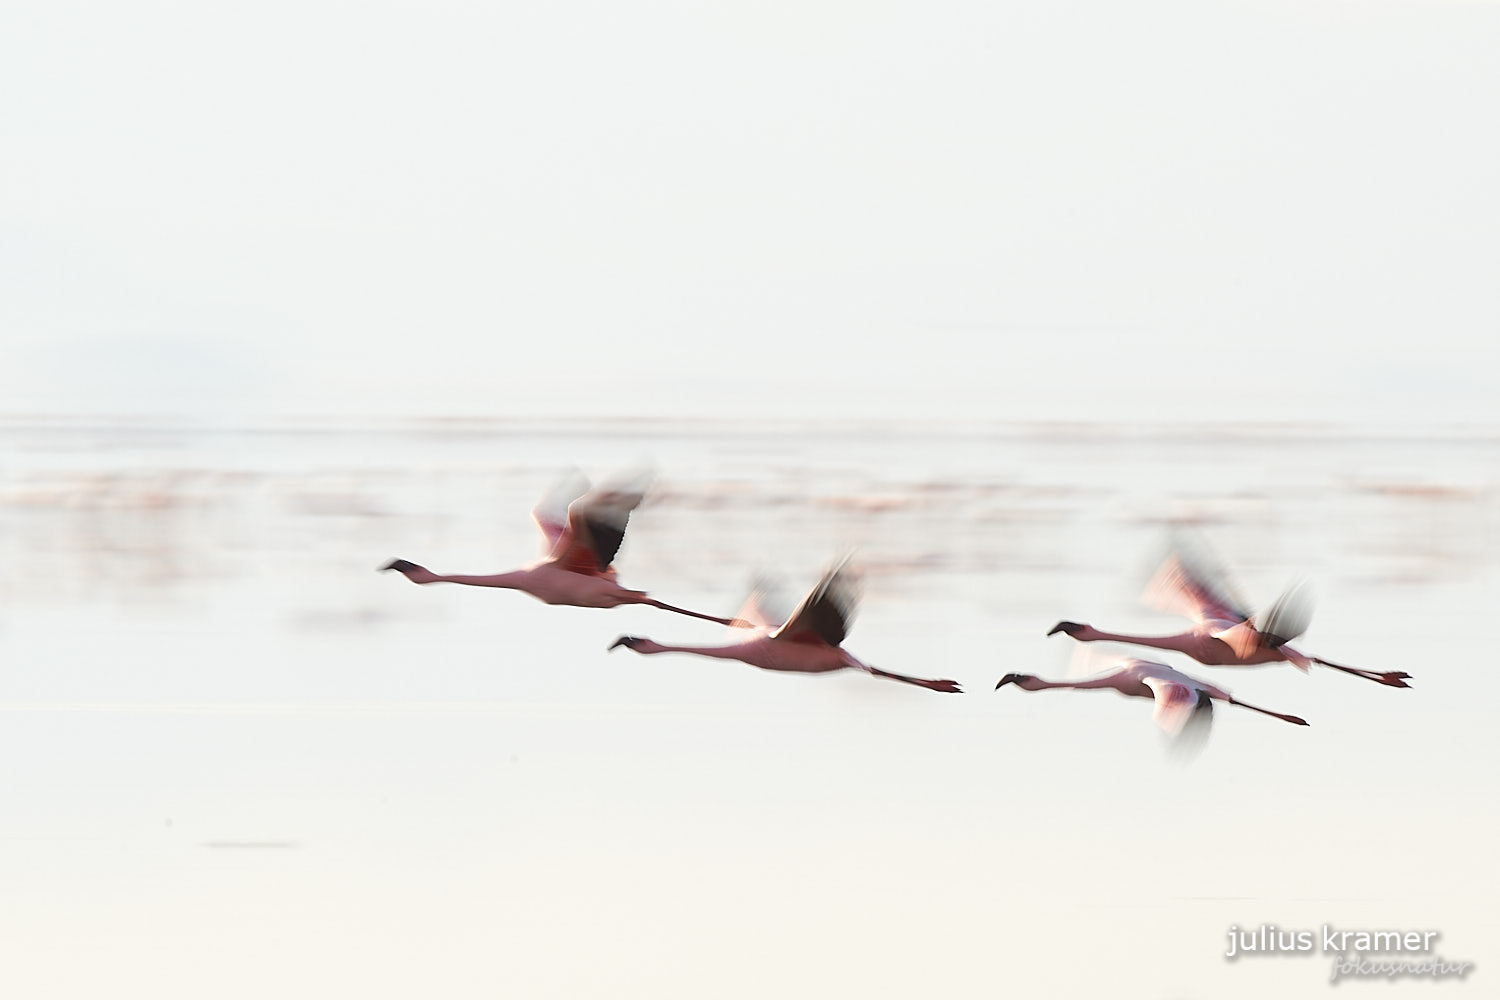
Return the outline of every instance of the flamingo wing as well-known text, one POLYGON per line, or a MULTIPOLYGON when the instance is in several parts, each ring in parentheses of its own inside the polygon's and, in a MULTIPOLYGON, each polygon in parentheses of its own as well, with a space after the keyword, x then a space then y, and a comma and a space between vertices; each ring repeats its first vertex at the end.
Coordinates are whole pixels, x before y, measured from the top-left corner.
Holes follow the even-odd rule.
POLYGON ((858 576, 849 568, 849 559, 847 555, 826 572, 819 582, 803 599, 784 624, 770 636, 775 639, 809 642, 821 642, 837 647, 843 642, 857 607, 859 592, 858 576))
POLYGON ((641 503, 645 495, 645 485, 638 482, 616 488, 596 490, 574 501, 568 508, 566 526, 554 544, 548 560, 564 569, 588 575, 602 575, 608 573, 622 542, 631 512, 641 503))
POLYGON ((1212 629, 1209 634, 1229 645, 1242 660, 1262 647, 1285 651, 1286 658, 1306 670, 1305 658, 1290 649, 1286 644, 1303 633, 1310 622, 1311 604, 1304 585, 1295 585, 1282 594, 1268 610, 1256 616, 1254 620, 1237 622, 1219 621, 1210 622, 1212 629))
POLYGON ((1248 658, 1261 644, 1261 635, 1253 625, 1247 621, 1232 623, 1220 619, 1211 623, 1216 628, 1209 633, 1212 637, 1223 641, 1233 649, 1236 655, 1242 659, 1248 658))
POLYGON ((1170 553, 1148 583, 1142 598, 1150 605, 1160 610, 1185 616, 1201 624, 1227 623, 1231 625, 1248 621, 1252 615, 1233 591, 1224 572, 1214 565, 1204 554, 1178 548, 1170 553))
POLYGON ((1178 736, 1192 720, 1199 725, 1212 719, 1212 701, 1207 692, 1184 683, 1153 676, 1142 677, 1142 682, 1151 689, 1154 702, 1153 720, 1157 726, 1170 735, 1178 736))
POLYGON ((1289 641, 1303 635, 1310 623, 1313 604, 1307 584, 1299 583, 1288 588, 1267 610, 1257 617, 1258 630, 1265 638, 1266 643, 1273 648, 1279 648, 1289 641))
POLYGON ((551 554, 567 528, 568 510, 572 503, 586 494, 590 486, 588 479, 575 469, 567 472, 538 502, 532 511, 532 517, 541 533, 544 553, 551 554))
POLYGON ((751 591, 734 618, 747 623, 754 627, 774 630, 783 622, 787 621, 790 616, 786 611, 786 603, 782 590, 772 581, 761 576, 754 581, 751 591))

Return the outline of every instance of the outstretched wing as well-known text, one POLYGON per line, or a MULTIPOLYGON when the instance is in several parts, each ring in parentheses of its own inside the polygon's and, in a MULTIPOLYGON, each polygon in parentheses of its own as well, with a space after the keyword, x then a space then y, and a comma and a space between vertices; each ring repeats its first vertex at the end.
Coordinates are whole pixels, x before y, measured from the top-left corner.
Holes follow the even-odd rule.
MULTIPOLYGON (((1301 635, 1310 623, 1312 604, 1305 584, 1297 584, 1286 590, 1268 610, 1256 616, 1254 620, 1238 623, 1210 634, 1228 644, 1243 660, 1262 647, 1273 649, 1283 649, 1289 641, 1301 635)), ((1286 647, 1286 657, 1304 670, 1308 668, 1303 657, 1286 647)))
POLYGON ((1206 744, 1211 727, 1213 714, 1213 702, 1207 692, 1199 691, 1197 704, 1172 742, 1171 752, 1173 756, 1180 760, 1185 761, 1195 758, 1202 750, 1206 744))
POLYGON ((840 645, 846 636, 856 610, 859 596, 859 578, 849 567, 850 557, 846 556, 824 574, 821 580, 804 598, 783 625, 772 634, 772 638, 808 642, 823 642, 835 647, 840 645))
POLYGON ((567 527, 569 506, 575 501, 586 494, 590 486, 589 480, 577 469, 571 469, 562 476, 538 502, 532 511, 532 517, 541 533, 544 553, 551 554, 567 527))
POLYGON ((1159 728, 1173 737, 1183 732, 1190 722, 1195 720, 1198 725, 1206 724, 1212 717, 1212 701, 1207 693, 1186 684, 1158 677, 1148 676, 1141 679, 1152 691, 1154 703, 1153 720, 1159 728))
POLYGON ((1245 621, 1209 633, 1212 637, 1220 640, 1230 646, 1238 657, 1245 660, 1261 646, 1262 637, 1251 622, 1245 621))
POLYGON ((1247 621, 1251 615, 1244 602, 1234 592, 1228 581, 1227 574, 1202 546, 1189 544, 1185 539, 1179 538, 1147 585, 1142 598, 1150 605, 1160 610, 1185 616, 1201 624, 1221 624, 1225 627, 1247 621))
POLYGON ((751 590, 744 603, 734 618, 759 628, 776 629, 790 617, 786 610, 788 602, 784 598, 784 593, 774 582, 764 577, 757 577, 754 582, 751 590))
POLYGON ((1278 648, 1305 632, 1310 623, 1313 605, 1308 586, 1304 583, 1297 583, 1288 588, 1267 610, 1257 617, 1256 624, 1267 645, 1273 648, 1278 648))
POLYGON ((601 575, 608 571, 621 545, 631 512, 643 501, 650 478, 639 474, 631 480, 618 486, 596 490, 576 500, 569 506, 565 529, 558 538, 550 555, 550 561, 567 570, 590 575, 601 575))

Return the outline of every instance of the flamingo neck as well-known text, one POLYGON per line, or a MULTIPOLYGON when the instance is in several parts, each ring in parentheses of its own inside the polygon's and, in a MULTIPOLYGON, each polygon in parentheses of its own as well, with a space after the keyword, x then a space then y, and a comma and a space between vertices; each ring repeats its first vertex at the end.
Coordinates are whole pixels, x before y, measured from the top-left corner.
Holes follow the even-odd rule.
POLYGON ((1080 689, 1091 689, 1115 686, 1113 676, 1106 676, 1089 680, 1072 682, 1064 681, 1048 681, 1041 678, 1033 677, 1022 679, 1015 682, 1018 686, 1028 691, 1063 688, 1080 689))
POLYGON ((530 571, 524 569, 505 573, 481 575, 437 575, 437 582, 443 582, 506 589, 528 590, 531 575, 530 571))
POLYGON ((654 648, 649 652, 660 653, 685 653, 716 658, 733 659, 741 659, 735 646, 695 646, 667 645, 651 641, 654 648))
POLYGON ((1111 641, 1162 649, 1184 652, 1194 644, 1195 637, 1191 634, 1180 634, 1148 636, 1108 632, 1091 628, 1086 641, 1111 641))

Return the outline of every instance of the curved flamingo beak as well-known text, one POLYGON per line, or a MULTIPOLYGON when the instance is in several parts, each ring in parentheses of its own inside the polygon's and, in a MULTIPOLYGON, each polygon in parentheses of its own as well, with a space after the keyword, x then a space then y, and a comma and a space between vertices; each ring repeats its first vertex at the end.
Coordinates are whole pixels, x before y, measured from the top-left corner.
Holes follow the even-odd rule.
POLYGON ((620 646, 633 647, 634 644, 639 641, 638 637, 626 635, 621 635, 607 648, 607 652, 612 650, 620 646))
POLYGON ((994 690, 998 690, 1004 686, 1018 681, 1023 675, 1016 673, 1007 673, 996 685, 994 690))
POLYGON ((1062 631, 1069 635, 1073 635, 1082 630, 1084 626, 1078 623, 1064 620, 1059 622, 1051 629, 1047 633, 1047 637, 1062 631))

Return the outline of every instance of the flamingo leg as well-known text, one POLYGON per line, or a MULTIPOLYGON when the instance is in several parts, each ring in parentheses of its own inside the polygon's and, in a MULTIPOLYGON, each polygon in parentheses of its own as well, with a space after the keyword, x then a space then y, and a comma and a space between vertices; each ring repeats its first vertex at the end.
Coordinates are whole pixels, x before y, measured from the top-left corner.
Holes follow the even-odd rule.
POLYGON ((1227 697, 1227 702, 1232 705, 1245 708, 1280 719, 1293 724, 1304 726, 1310 725, 1307 721, 1299 717, 1266 709, 1240 701, 1232 697, 1227 697))
POLYGON ((1316 657, 1312 657, 1312 662, 1334 669, 1380 683, 1384 685, 1408 689, 1410 685, 1405 682, 1412 675, 1404 672, 1380 672, 1345 666, 1316 657))
POLYGON ((886 671, 866 665, 859 667, 873 675, 923 687, 932 690, 945 693, 963 693, 958 682, 944 679, 940 680, 932 680, 919 678, 886 671))
POLYGON ((729 619, 696 612, 675 606, 653 599, 648 598, 638 603, 640 603, 663 610, 687 616, 710 621, 726 626, 737 627, 745 627, 750 624, 738 619, 729 619))

